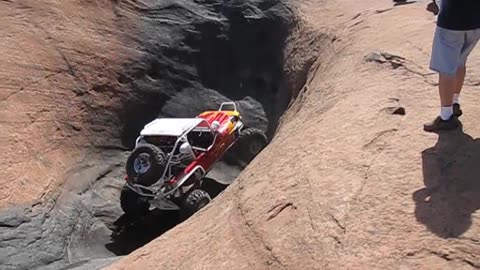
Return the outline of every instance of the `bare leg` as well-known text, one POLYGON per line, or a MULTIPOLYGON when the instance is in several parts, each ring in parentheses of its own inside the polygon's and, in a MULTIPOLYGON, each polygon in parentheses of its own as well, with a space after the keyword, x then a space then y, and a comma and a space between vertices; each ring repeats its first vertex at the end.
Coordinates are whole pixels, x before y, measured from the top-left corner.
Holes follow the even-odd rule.
POLYGON ((429 132, 433 132, 441 130, 449 130, 454 129, 458 127, 458 122, 454 116, 453 118, 453 104, 454 94, 457 88, 457 82, 456 75, 452 75, 440 74, 439 79, 439 90, 441 105, 441 109, 440 116, 438 117, 432 122, 424 124, 424 130, 429 132))
POLYGON ((461 90, 462 90, 466 74, 466 67, 464 66, 458 68, 456 76, 456 85, 454 93, 456 94, 460 94, 461 90))
POLYGON ((439 91, 441 103, 442 108, 443 107, 449 107, 453 105, 453 99, 454 93, 457 88, 457 83, 456 76, 452 76, 443 74, 440 74, 439 79, 439 91))

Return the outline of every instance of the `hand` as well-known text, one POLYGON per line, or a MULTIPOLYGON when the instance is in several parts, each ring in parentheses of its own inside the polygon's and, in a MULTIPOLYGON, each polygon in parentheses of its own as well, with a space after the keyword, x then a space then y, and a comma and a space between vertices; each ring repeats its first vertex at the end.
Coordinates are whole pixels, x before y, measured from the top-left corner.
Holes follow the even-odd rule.
POLYGON ((434 14, 434 15, 438 15, 439 11, 438 5, 434 2, 430 2, 427 6, 427 11, 428 11, 434 14))

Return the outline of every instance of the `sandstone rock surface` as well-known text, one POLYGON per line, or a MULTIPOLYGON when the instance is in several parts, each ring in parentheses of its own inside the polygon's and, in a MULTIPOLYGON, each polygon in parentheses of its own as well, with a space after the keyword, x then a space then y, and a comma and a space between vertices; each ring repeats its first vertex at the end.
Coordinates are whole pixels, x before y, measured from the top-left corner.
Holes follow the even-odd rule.
MULTIPOLYGON (((176 224, 175 219, 153 214, 141 230, 135 226, 125 230, 118 199, 124 179, 124 164, 127 153, 143 125, 158 116, 193 117, 201 111, 217 108, 221 101, 236 100, 248 124, 266 130, 271 136, 275 132, 279 118, 288 105, 291 94, 284 75, 283 44, 294 21, 293 13, 284 1, 186 1, 182 0, 168 1, 105 0, 83 1, 0 1, 0 131, 0 269, 58 269, 64 267, 91 269, 111 261, 112 256, 125 255, 156 237, 176 224)), ((214 175, 227 185, 238 173, 238 168, 231 169, 221 163, 214 175)), ((217 193, 225 186, 218 184, 214 188, 217 193)))
MULTIPOLYGON (((273 141, 217 200, 191 219, 114 264, 107 269, 428 269, 472 269, 480 267, 480 226, 479 209, 480 187, 478 166, 480 129, 478 118, 480 97, 477 93, 480 70, 480 49, 474 52, 469 63, 470 69, 462 100, 466 113, 462 116, 463 130, 438 134, 423 133, 422 124, 435 116, 438 109, 436 75, 427 69, 435 20, 424 8, 427 1, 394 6, 391 1, 352 1, 310 0, 296 2, 301 17, 308 28, 324 34, 320 40, 311 44, 308 52, 317 54, 318 60, 311 70, 307 83, 283 119, 283 123, 273 141), (368 62, 364 57, 379 51, 394 57, 395 64, 368 62), (398 99, 407 111, 405 116, 387 112, 391 98, 398 99)), ((293 42, 304 43, 311 35, 299 33, 293 42)))
MULTIPOLYGON (((463 130, 438 134, 423 133, 422 123, 431 119, 438 111, 436 75, 427 69, 435 20, 424 8, 427 0, 398 5, 386 0, 306 0, 190 1, 108 0, 86 1, 0 1, 0 155, 0 269, 281 269, 480 269, 480 188, 478 162, 480 158, 478 116, 480 99, 475 90, 480 86, 480 50, 475 50, 469 62, 469 73, 462 98, 463 130), (175 227, 175 217, 152 215, 141 224, 126 227, 117 200, 123 177, 123 163, 134 138, 142 125, 157 116, 188 116, 228 99, 239 101, 250 124, 268 130, 273 142, 239 175, 237 180, 207 207, 185 222, 175 227), (406 115, 392 113, 391 108, 398 105, 405 109, 406 115)), ((239 173, 221 166, 215 177, 226 177, 228 182, 239 173)))

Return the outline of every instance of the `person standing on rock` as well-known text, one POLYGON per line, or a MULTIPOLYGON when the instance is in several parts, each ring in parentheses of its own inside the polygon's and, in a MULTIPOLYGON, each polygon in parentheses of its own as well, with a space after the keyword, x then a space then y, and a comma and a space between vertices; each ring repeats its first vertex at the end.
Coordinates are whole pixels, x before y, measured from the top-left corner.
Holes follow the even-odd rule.
POLYGON ((430 132, 455 129, 459 126, 459 122, 457 118, 462 115, 462 111, 460 107, 459 96, 462 89, 466 73, 466 63, 468 57, 480 39, 480 0, 442 0, 439 6, 434 0, 427 6, 427 10, 438 16, 437 25, 434 36, 430 66, 431 69, 439 73, 439 90, 441 105, 440 115, 431 122, 424 124, 424 130, 430 132))

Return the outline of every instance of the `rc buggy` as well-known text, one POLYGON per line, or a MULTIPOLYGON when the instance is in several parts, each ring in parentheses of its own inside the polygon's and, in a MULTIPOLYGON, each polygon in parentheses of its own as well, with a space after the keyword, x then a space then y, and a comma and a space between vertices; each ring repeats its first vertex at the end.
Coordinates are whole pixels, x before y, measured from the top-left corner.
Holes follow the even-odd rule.
POLYGON ((237 159, 244 162, 250 162, 267 144, 267 137, 261 130, 244 126, 241 116, 233 102, 222 103, 218 111, 206 111, 194 118, 158 118, 145 125, 136 141, 135 149, 129 155, 126 165, 126 183, 122 190, 120 198, 122 210, 129 216, 136 217, 144 215, 151 209, 170 210, 179 210, 183 217, 188 217, 210 202, 211 197, 202 187, 202 182, 204 178, 218 160, 227 153, 234 153, 237 159))

